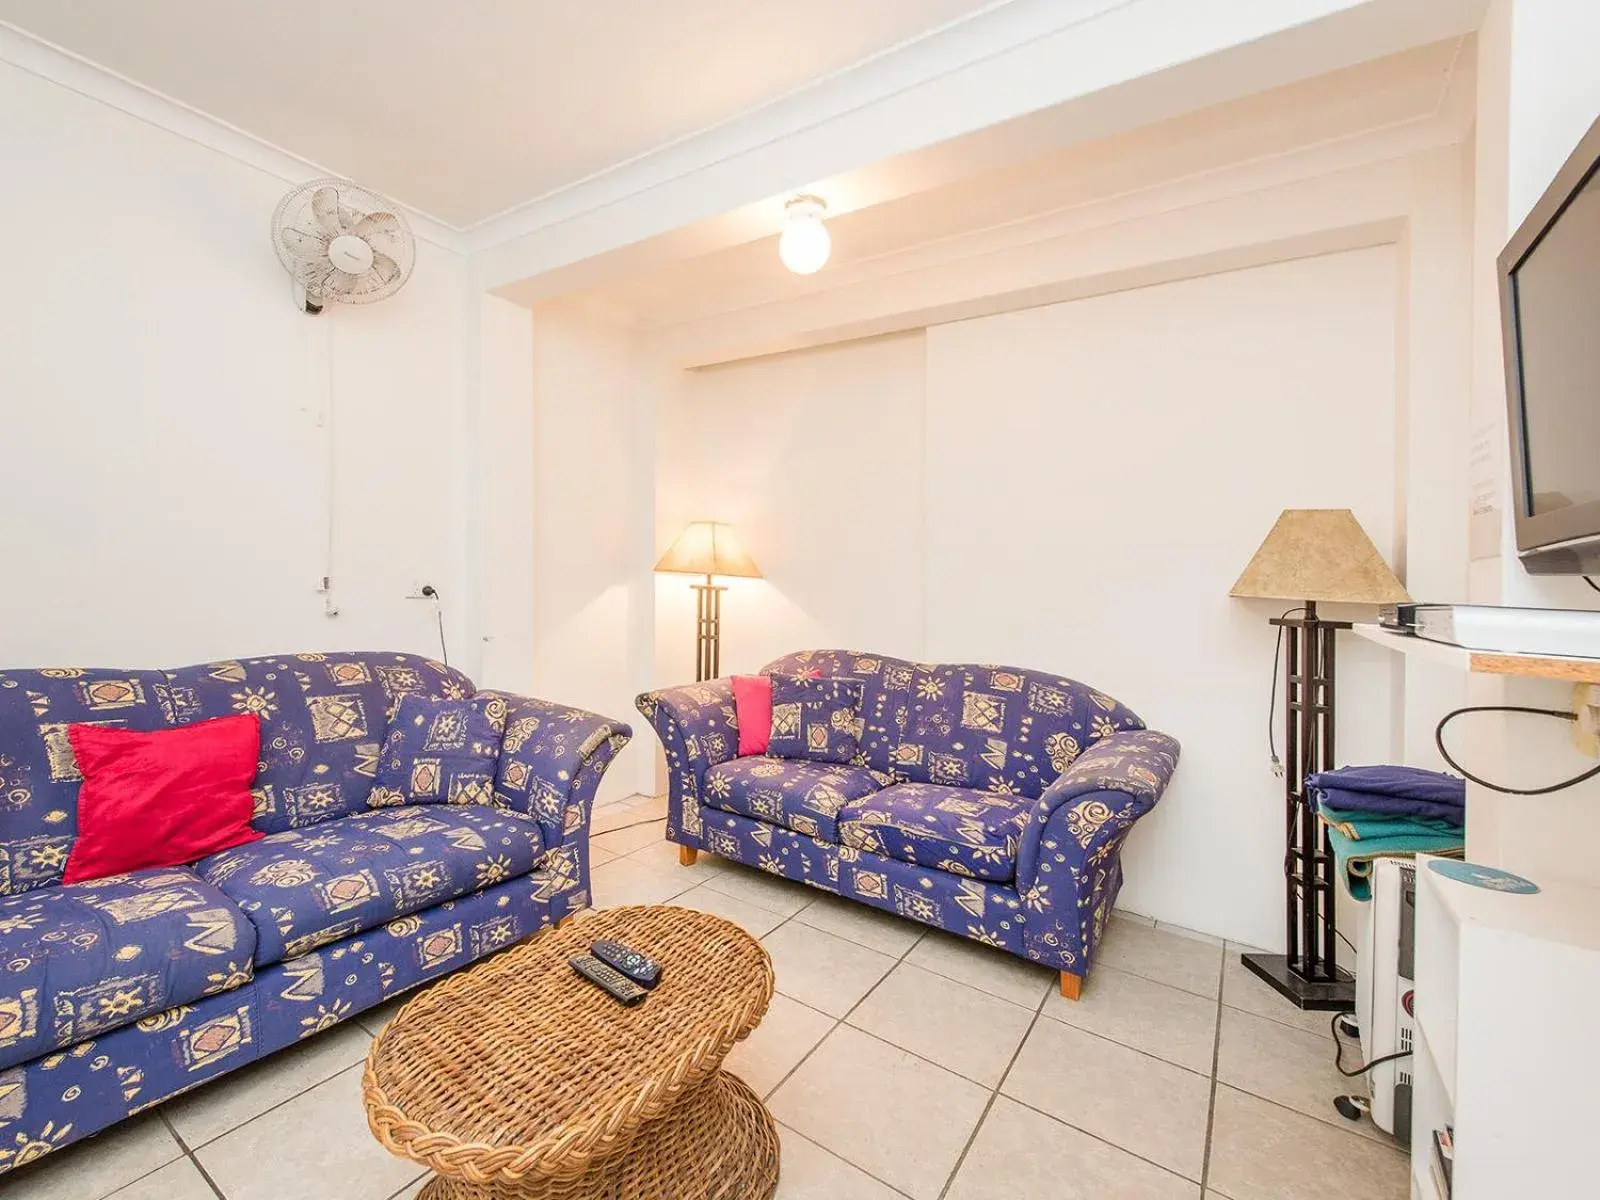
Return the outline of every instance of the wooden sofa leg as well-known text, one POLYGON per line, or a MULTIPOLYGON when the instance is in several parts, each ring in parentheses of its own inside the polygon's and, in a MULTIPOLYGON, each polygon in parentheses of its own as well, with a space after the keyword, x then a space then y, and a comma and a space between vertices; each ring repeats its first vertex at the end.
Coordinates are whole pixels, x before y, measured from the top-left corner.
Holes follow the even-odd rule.
POLYGON ((680 865, 685 866, 691 866, 695 865, 698 855, 698 851, 696 848, 679 845, 679 855, 680 865))
POLYGON ((1073 1001, 1079 1000, 1082 983, 1082 977, 1065 971, 1060 971, 1060 986, 1061 994, 1065 999, 1073 1001))

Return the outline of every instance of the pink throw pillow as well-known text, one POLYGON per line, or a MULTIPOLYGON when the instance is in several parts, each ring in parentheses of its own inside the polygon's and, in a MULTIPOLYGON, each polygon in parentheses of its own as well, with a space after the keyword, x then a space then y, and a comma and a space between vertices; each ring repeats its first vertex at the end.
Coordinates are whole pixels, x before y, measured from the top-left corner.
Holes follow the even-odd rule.
POLYGON ((739 734, 738 755, 743 756, 764 754, 767 750, 770 738, 772 714, 772 684, 769 677, 736 675, 731 678, 739 734))

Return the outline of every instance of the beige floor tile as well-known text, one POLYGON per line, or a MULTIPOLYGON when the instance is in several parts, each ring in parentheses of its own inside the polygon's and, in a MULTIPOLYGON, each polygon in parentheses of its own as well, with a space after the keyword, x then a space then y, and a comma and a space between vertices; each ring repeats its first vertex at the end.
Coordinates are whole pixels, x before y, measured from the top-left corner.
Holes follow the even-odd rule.
POLYGON ((762 939, 772 959, 778 991, 811 1007, 841 1018, 896 964, 894 958, 791 920, 762 939))
POLYGON ((347 1022, 204 1086, 166 1105, 164 1111, 177 1135, 194 1150, 353 1065, 363 1061, 373 1037, 361 1024, 347 1022))
POLYGON ((1220 1084, 1217 1090, 1208 1185, 1214 1194, 1237 1200, 1402 1200, 1409 1195, 1409 1158, 1401 1152, 1220 1084))
POLYGON ((286 1196, 313 1200, 385 1200, 416 1179, 417 1165, 387 1153, 368 1131, 361 1094, 361 1067, 347 1070, 195 1152, 197 1159, 229 1200, 285 1200, 286 1196))
POLYGON ((726 861, 702 850, 693 866, 685 866, 679 860, 679 845, 663 839, 651 842, 631 852, 628 857, 664 869, 675 870, 696 883, 704 882, 712 875, 722 870, 733 869, 726 861))
POLYGON ((725 1061, 725 1066, 748 1083, 758 1095, 767 1096, 788 1074, 834 1027, 836 1019, 778 993, 773 997, 767 1012, 758 1026, 744 1041, 737 1043, 725 1061))
MULTIPOLYGON (((1334 1096, 1367 1093, 1365 1078, 1346 1078, 1335 1070, 1333 1038, 1330 1033, 1314 1034, 1234 1009, 1223 1007, 1217 1076, 1219 1081, 1349 1131, 1387 1143, 1390 1139, 1369 1120, 1348 1123, 1333 1107, 1334 1096)), ((1359 1046, 1346 1042, 1345 1059, 1348 1067, 1360 1061, 1359 1046)))
POLYGON ((1223 950, 1220 942, 1206 941, 1114 916, 1096 953, 1095 966, 1109 966, 1215 999, 1219 994, 1223 950))
POLYGON ((1018 958, 1000 949, 931 929, 907 956, 907 962, 1027 1007, 1036 1008, 1048 990, 1056 986, 1058 973, 1018 958))
POLYGON ((142 1178, 182 1156, 182 1151, 158 1115, 148 1114, 120 1124, 0 1177, 0 1193, 8 1200, 86 1200, 101 1197, 142 1178))
POLYGON ((591 868, 620 857, 615 853, 595 844, 591 841, 589 851, 591 868))
POLYGON ((215 1200, 215 1193, 191 1160, 184 1157, 111 1194, 105 1200, 215 1200))
POLYGON ((1015 1200, 1019 1197, 1050 1197, 1054 1200, 1199 1200, 1199 1185, 1001 1096, 996 1099, 947 1194, 948 1200, 1015 1200))
POLYGON ((665 793, 658 796, 638 796, 626 802, 626 807, 637 815, 647 819, 662 819, 667 816, 668 806, 668 797, 665 793))
POLYGON ((898 957, 906 953, 927 931, 928 927, 860 903, 824 894, 818 896, 795 916, 797 920, 878 951, 898 957))
POLYGON ((819 894, 805 885, 738 864, 728 863, 726 869, 717 872, 705 881, 711 886, 730 895, 772 910, 786 917, 794 915, 809 904, 819 894))
POLYGON ((781 1167, 779 1186, 774 1200, 899 1200, 904 1194, 880 1182, 789 1128, 780 1125, 781 1167))
POLYGON ((989 1099, 985 1089, 848 1026, 838 1027, 773 1096, 769 1106, 777 1119, 823 1147, 918 1200, 936 1200, 989 1099))
POLYGON ((695 886, 696 879, 678 873, 676 869, 627 858, 619 858, 591 869, 591 887, 595 908, 663 903, 695 886))
POLYGON ((716 890, 704 883, 674 898, 672 904, 714 914, 728 919, 759 939, 788 919, 780 914, 716 890))
POLYGON ((643 823, 631 824, 591 836, 591 844, 615 855, 626 855, 647 845, 665 840, 665 821, 648 821, 643 823))
POLYGON ((1035 1025, 1001 1090, 1006 1094, 1092 1135, 1194 1180, 1201 1177, 1210 1094, 1210 1079, 1053 1020, 1042 1020, 1035 1025))
POLYGON ((1033 1021, 1034 1011, 904 962, 895 968, 851 1014, 849 1023, 901 1048, 910 1051, 989 1088, 996 1088, 1033 1021))
POLYGON ((433 1177, 431 1173, 425 1173, 417 1180, 394 1194, 389 1200, 413 1200, 420 1195, 421 1191, 433 1177))
POLYGON ((1057 989, 1047 997, 1043 1011, 1045 1015, 1207 1075, 1211 1074, 1217 1025, 1217 1001, 1100 964, 1091 971, 1078 1002, 1064 1000, 1057 989))
POLYGON ((1239 956, 1255 948, 1229 942, 1225 949, 1223 983, 1223 1004, 1311 1032, 1327 1035, 1332 1013, 1314 1010, 1303 1010, 1292 1004, 1242 963, 1239 956))
POLYGON ((619 801, 595 806, 592 812, 590 823, 591 838, 595 835, 611 831, 627 825, 634 824, 640 820, 640 815, 619 801))

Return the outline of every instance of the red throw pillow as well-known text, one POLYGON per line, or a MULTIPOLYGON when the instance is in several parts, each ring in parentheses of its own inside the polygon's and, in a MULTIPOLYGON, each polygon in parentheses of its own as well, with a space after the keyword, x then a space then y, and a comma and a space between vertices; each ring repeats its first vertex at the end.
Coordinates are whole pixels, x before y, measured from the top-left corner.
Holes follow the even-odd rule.
POLYGON ((96 879, 138 869, 182 865, 264 836, 250 826, 254 803, 250 791, 256 772, 260 746, 260 723, 254 714, 240 714, 152 732, 137 732, 85 724, 70 724, 67 733, 83 778, 78 803, 78 833, 65 866, 64 884, 96 879))
POLYGON ((763 754, 767 751, 770 737, 772 713, 772 683, 770 677, 734 675, 732 681, 736 717, 739 733, 738 756, 763 754))

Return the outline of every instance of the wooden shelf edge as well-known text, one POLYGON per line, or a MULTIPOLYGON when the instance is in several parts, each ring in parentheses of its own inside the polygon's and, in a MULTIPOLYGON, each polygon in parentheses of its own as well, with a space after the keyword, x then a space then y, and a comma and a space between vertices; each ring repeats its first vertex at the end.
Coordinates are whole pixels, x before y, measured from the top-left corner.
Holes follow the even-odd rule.
POLYGON ((1472 650, 1393 632, 1377 625, 1357 623, 1352 628, 1356 635, 1393 651, 1483 674, 1537 678, 1563 682, 1600 683, 1600 659, 1519 654, 1472 650))

